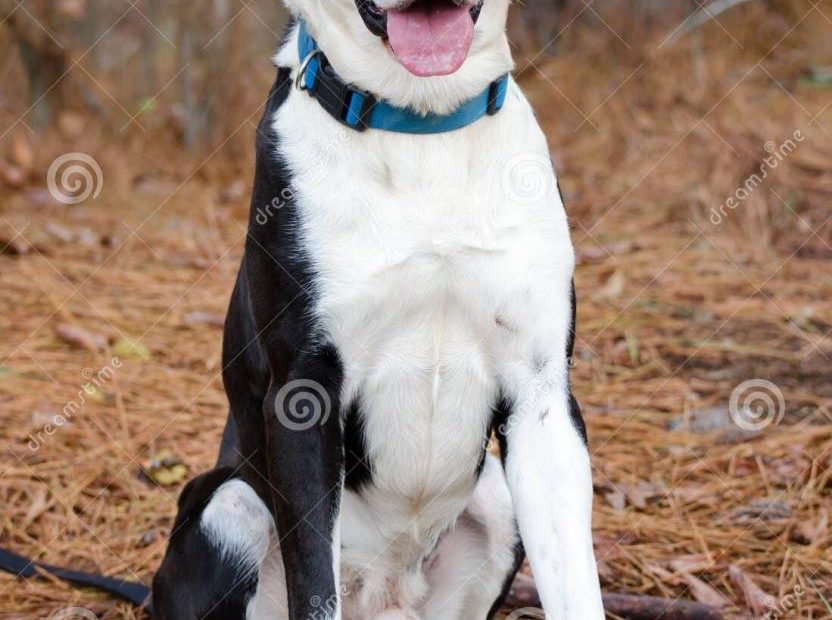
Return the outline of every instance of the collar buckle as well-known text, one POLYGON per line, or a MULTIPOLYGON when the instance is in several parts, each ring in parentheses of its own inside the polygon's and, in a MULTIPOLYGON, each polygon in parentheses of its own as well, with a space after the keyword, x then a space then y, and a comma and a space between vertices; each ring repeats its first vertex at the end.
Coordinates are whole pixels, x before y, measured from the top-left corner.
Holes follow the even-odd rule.
POLYGON ((378 102, 376 98, 368 92, 353 86, 348 86, 345 90, 342 109, 339 115, 339 121, 360 132, 365 131, 370 125, 370 114, 378 102))

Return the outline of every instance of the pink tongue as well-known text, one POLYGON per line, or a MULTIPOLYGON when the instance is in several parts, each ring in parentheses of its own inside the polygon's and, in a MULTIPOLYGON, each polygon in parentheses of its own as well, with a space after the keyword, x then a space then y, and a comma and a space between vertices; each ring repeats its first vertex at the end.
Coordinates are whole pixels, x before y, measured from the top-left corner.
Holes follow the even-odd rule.
POLYGON ((457 6, 449 0, 419 0, 406 10, 389 10, 387 17, 387 31, 390 45, 397 58, 408 71, 420 77, 447 75, 455 72, 462 66, 469 52, 474 36, 474 23, 469 6, 457 6))

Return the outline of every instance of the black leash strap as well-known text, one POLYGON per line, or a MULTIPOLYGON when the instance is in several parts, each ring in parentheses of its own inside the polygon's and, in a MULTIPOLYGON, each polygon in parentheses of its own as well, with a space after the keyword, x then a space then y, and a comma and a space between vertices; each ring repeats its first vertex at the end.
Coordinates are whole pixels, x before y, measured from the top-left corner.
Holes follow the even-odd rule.
POLYGON ((150 588, 142 584, 75 571, 33 561, 4 549, 0 549, 0 570, 12 574, 19 578, 30 578, 38 575, 39 569, 75 585, 95 588, 108 593, 139 607, 143 607, 149 612, 151 611, 150 598, 150 588))

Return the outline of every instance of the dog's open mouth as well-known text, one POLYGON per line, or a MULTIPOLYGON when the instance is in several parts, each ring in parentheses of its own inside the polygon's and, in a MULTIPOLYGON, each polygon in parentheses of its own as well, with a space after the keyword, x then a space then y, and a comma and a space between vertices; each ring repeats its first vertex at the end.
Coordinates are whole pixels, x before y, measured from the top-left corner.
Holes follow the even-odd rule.
POLYGON ((482 0, 474 5, 468 0, 416 0, 399 8, 383 9, 371 0, 356 0, 359 12, 370 31, 386 40, 393 53, 404 67, 413 74, 421 77, 447 75, 456 72, 465 62, 474 38, 474 27, 482 7, 482 0))

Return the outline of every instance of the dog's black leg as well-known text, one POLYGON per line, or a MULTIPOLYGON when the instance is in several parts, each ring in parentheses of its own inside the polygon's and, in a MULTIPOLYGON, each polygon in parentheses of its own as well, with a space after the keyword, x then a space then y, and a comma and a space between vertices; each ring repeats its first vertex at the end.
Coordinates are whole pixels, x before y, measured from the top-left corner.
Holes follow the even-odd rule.
MULTIPOLYGON (((285 566, 291 619, 323 618, 338 605, 333 545, 341 489, 343 465, 339 394, 341 383, 341 365, 335 351, 320 347, 310 350, 303 344, 310 341, 308 330, 300 329, 303 304, 292 305, 282 316, 287 322, 271 321, 268 316, 281 302, 267 295, 252 296, 245 264, 239 276, 226 321, 223 378, 231 406, 236 442, 226 442, 220 458, 238 457, 242 459, 239 475, 253 487, 269 506, 277 523, 279 543, 285 566), (262 319, 263 328, 257 328, 254 318, 256 307, 268 315, 262 319), (253 306, 252 297, 260 302, 253 306)), ((246 260, 258 265, 258 272, 276 280, 279 276, 274 262, 258 245, 246 260)))
POLYGON ((291 620, 313 618, 335 618, 339 607, 337 562, 338 520, 343 480, 343 450, 339 396, 341 381, 340 363, 334 351, 325 350, 298 354, 291 370, 282 382, 273 381, 264 405, 268 450, 268 470, 273 492, 273 506, 285 568, 291 620))

